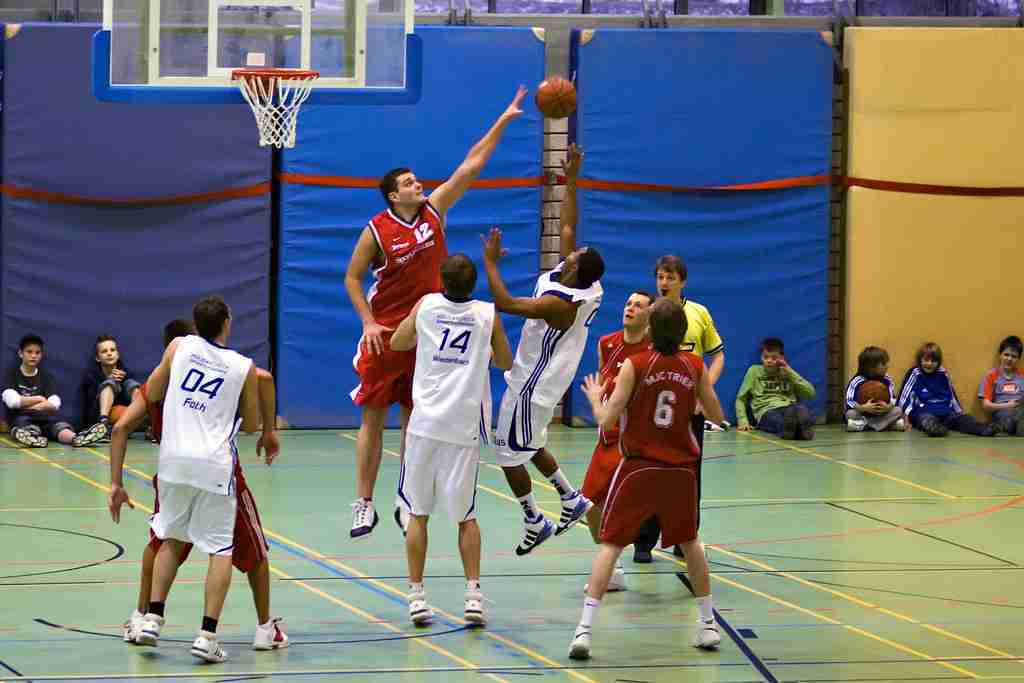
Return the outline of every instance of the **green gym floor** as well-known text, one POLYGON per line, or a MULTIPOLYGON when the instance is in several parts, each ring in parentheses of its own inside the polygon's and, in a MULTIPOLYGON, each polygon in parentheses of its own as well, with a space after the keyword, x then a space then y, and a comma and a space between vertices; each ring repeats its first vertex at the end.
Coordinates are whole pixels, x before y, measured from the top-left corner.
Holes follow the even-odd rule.
MULTIPOLYGON (((398 472, 397 433, 389 432, 377 493, 382 521, 369 540, 349 541, 350 503, 354 496, 354 431, 283 431, 281 457, 270 469, 254 459, 254 438, 242 439, 243 463, 271 544, 273 614, 283 616, 293 645, 285 651, 257 653, 249 649, 255 618, 246 580, 236 572, 219 631, 231 659, 223 665, 203 665, 187 653, 201 615, 205 559, 196 557, 183 567, 168 602, 166 626, 158 649, 129 646, 120 640, 120 625, 134 607, 141 553, 146 539, 156 448, 138 439, 130 442, 128 490, 138 506, 114 526, 105 508, 108 465, 105 448, 21 450, 4 437, 0 455, 0 676, 12 680, 210 679, 214 680, 475 681, 567 680, 636 683, 663 681, 853 681, 1024 680, 1024 439, 928 438, 916 433, 848 434, 831 427, 819 429, 816 441, 793 444, 736 432, 708 435, 703 470, 702 536, 710 555, 713 592, 723 639, 719 653, 698 652, 687 643, 697 607, 676 573, 686 567, 669 554, 658 553, 653 564, 637 565, 624 553, 629 591, 606 596, 595 622, 592 660, 574 664, 566 655, 595 548, 582 525, 520 559, 513 552, 520 535, 520 514, 498 467, 481 467, 477 504, 484 540, 483 581, 489 615, 487 629, 467 631, 460 620, 463 584, 453 528, 442 513, 432 521, 426 586, 439 618, 430 629, 417 629, 406 621, 404 545, 389 515, 398 472)), ((553 428, 549 446, 573 481, 581 482, 595 439, 594 430, 553 428)), ((547 513, 558 513, 557 496, 547 483, 536 483, 538 498, 547 513)))

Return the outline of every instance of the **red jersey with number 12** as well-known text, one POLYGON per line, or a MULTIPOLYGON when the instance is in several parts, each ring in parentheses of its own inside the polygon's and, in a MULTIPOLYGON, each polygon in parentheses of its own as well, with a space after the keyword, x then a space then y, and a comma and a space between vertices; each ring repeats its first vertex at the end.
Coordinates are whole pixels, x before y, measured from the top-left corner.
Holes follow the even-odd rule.
POLYGON ((440 215, 429 202, 424 202, 413 221, 408 224, 388 208, 372 218, 368 224, 384 257, 384 264, 374 270, 375 281, 366 296, 376 322, 387 327, 396 327, 411 311, 420 298, 427 294, 443 291, 439 267, 448 254, 440 215))
POLYGON ((696 387, 704 370, 703 363, 696 355, 681 351, 671 356, 663 355, 652 349, 630 356, 635 372, 635 382, 633 392, 621 419, 622 431, 620 450, 625 457, 640 457, 673 465, 695 464, 700 458, 700 448, 690 425, 697 404, 696 387))
MULTIPOLYGON (((600 338, 599 343, 603 364, 599 371, 602 380, 607 382, 602 399, 606 402, 614 390, 616 379, 622 366, 626 359, 635 354, 650 349, 650 340, 646 336, 638 343, 625 343, 623 329, 600 338)), ((619 424, 608 429, 600 428, 600 438, 603 443, 610 446, 618 442, 620 434, 619 424)))

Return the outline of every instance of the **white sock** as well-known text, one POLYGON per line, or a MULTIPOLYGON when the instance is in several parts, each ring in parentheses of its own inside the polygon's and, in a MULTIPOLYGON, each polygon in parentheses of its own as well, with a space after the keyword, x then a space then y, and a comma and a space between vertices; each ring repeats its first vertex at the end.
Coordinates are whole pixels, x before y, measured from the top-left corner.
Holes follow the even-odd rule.
POLYGON ((529 522, 537 522, 541 516, 540 510, 537 506, 533 493, 531 492, 525 496, 519 497, 518 500, 524 512, 526 520, 529 522))
POLYGON ((272 617, 266 623, 258 624, 259 628, 267 629, 271 628, 273 621, 272 617))
POLYGON ((575 497, 577 493, 559 467, 553 474, 548 477, 549 482, 554 486, 563 501, 575 497))
POLYGON ((602 601, 587 596, 584 600, 583 609, 578 627, 582 629, 590 630, 594 616, 602 601))
POLYGON ((467 580, 466 585, 466 591, 480 591, 480 582, 477 580, 467 580))
POLYGON ((696 600, 700 615, 701 620, 707 622, 713 622, 714 620, 712 595, 710 595, 703 597, 697 597, 696 600))
POLYGON ((422 582, 418 583, 413 583, 411 581, 409 585, 410 589, 410 593, 416 594, 417 593, 421 594, 425 592, 424 588, 424 584, 422 582))

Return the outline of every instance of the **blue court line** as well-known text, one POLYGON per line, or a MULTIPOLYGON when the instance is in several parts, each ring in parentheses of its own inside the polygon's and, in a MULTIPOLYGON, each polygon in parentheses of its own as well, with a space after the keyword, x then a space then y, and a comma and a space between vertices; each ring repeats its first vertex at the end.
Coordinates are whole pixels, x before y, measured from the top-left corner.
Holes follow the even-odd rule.
POLYGON ((718 610, 713 610, 716 621, 720 624, 735 644, 754 667, 768 683, 779 683, 778 679, 774 676, 761 659, 755 654, 742 637, 736 631, 724 618, 718 610))
POLYGON ((1019 479, 999 474, 995 472, 974 466, 965 464, 945 457, 937 456, 931 459, 960 469, 966 469, 996 479, 1018 484, 1024 485, 1024 480, 1019 479))

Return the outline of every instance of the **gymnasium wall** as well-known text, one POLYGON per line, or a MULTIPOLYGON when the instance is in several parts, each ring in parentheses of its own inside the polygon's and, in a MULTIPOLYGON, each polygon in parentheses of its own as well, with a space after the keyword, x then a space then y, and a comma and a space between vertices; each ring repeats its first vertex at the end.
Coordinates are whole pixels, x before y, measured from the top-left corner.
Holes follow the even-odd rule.
MULTIPOLYGON (((529 28, 457 28, 426 26, 417 28, 425 49, 423 97, 415 106, 354 107, 309 107, 303 110, 296 148, 284 153, 283 173, 304 175, 304 179, 285 181, 282 190, 278 325, 279 411, 290 424, 307 427, 355 427, 361 414, 348 395, 359 382, 351 363, 363 329, 344 289, 344 273, 353 248, 368 220, 386 207, 375 182, 392 167, 409 166, 421 180, 445 180, 513 98, 517 84, 537 84, 544 75, 544 46, 529 28)), ((482 266, 480 236, 492 226, 502 227, 509 252, 500 269, 512 292, 527 296, 538 271, 540 232, 540 187, 514 187, 514 181, 541 175, 542 125, 536 109, 527 100, 524 115, 512 123, 480 178, 505 187, 470 190, 448 214, 447 230, 449 253, 466 252, 478 266, 477 296, 490 299, 482 266)), ((506 328, 514 347, 523 323, 506 316, 506 328)), ((492 389, 497 397, 505 385, 499 373, 492 372, 492 389)))
MULTIPOLYGON (((581 244, 593 245, 605 255, 604 303, 590 330, 595 337, 620 328, 623 303, 634 288, 656 291, 652 270, 658 255, 673 253, 684 259, 690 272, 684 295, 708 307, 725 344, 726 368, 716 388, 730 420, 736 393, 749 364, 759 361, 758 343, 765 335, 782 337, 790 363, 818 389, 813 408, 821 416, 825 399, 827 270, 829 230, 829 175, 832 122, 832 51, 817 31, 718 29, 602 29, 574 33, 573 58, 577 70, 580 107, 575 135, 586 152, 584 177, 611 185, 581 189, 581 244)), ((572 416, 588 423, 592 419, 585 397, 576 389, 571 400, 572 416)), ((581 374, 596 369, 593 343, 580 368, 581 374)))
POLYGON ((270 153, 256 146, 251 113, 235 106, 121 106, 97 102, 90 91, 90 40, 98 26, 81 25, 27 24, 4 44, 2 161, 4 189, 0 240, 3 367, 16 361, 17 340, 28 331, 41 334, 46 342, 45 366, 56 375, 68 419, 77 420, 79 377, 92 358, 94 337, 103 332, 117 336, 126 364, 144 377, 160 358, 162 326, 173 317, 190 317, 193 302, 210 293, 221 293, 233 309, 233 333, 230 344, 266 367, 269 361, 270 227, 270 153))
POLYGON ((1018 66, 1024 54, 1024 35, 995 29, 941 29, 847 28, 844 60, 850 72, 849 175, 854 179, 939 186, 935 188, 903 187, 901 192, 853 186, 848 194, 847 209, 845 342, 847 379, 856 371, 856 356, 869 343, 887 348, 892 360, 890 374, 899 382, 922 342, 939 342, 961 399, 977 415, 983 414, 975 397, 981 377, 994 364, 998 342, 1008 334, 1023 334, 1018 315, 1024 291, 1019 273, 1020 227, 1024 198, 1009 196, 960 196, 927 192, 979 194, 989 188, 1024 187, 1024 75, 1018 66))

